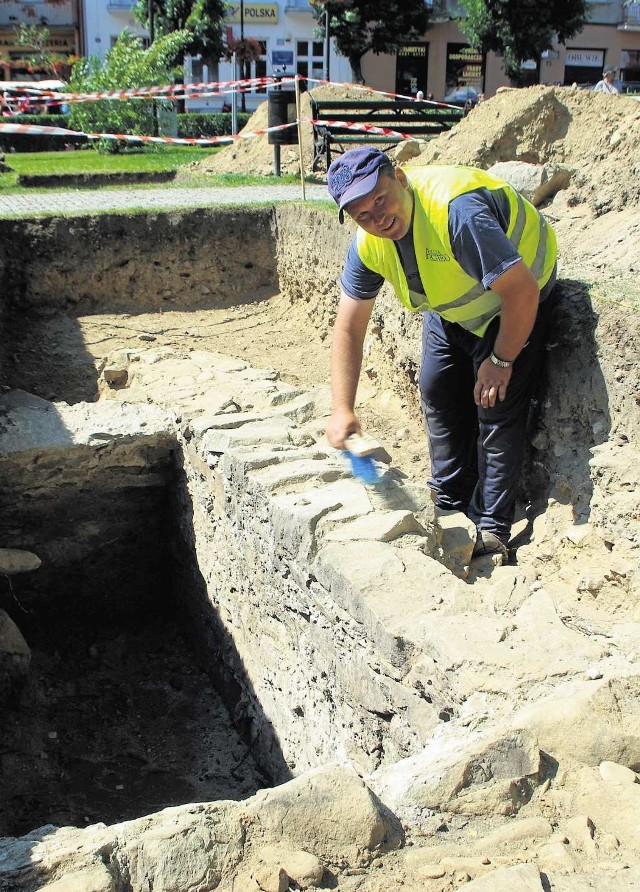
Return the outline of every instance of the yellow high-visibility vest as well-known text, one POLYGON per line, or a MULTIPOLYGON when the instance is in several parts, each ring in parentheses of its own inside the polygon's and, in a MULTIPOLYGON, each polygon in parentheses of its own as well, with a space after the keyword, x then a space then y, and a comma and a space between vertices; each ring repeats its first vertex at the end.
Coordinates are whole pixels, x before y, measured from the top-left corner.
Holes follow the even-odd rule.
POLYGON ((454 257, 449 235, 448 218, 449 203, 460 195, 481 188, 504 191, 508 199, 510 210, 509 226, 506 234, 542 289, 548 282, 554 271, 557 254, 556 236, 552 228, 531 203, 521 196, 513 187, 481 170, 462 166, 435 166, 408 168, 405 172, 414 192, 413 238, 419 274, 425 291, 420 304, 412 303, 408 284, 395 243, 390 240, 371 235, 359 228, 357 234, 358 255, 365 265, 389 281, 403 305, 411 311, 430 310, 480 336, 502 308, 499 296, 466 273, 454 257))

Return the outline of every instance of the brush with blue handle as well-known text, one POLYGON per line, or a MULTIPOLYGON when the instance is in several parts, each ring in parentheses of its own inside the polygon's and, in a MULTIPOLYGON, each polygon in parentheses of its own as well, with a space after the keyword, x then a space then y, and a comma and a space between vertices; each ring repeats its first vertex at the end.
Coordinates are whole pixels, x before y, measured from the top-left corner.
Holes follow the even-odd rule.
POLYGON ((354 432, 345 439, 346 455, 349 459, 353 475, 367 485, 374 485, 380 482, 381 476, 374 459, 390 464, 391 458, 384 448, 375 439, 354 432))

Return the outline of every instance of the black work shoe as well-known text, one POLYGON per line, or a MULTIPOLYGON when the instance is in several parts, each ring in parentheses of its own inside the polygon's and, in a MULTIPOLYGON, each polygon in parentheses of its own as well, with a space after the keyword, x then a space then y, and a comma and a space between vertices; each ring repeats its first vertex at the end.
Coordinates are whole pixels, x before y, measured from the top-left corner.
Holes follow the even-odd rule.
POLYGON ((493 532, 486 530, 477 530, 477 536, 476 543, 473 550, 473 557, 495 554, 500 555, 505 562, 508 558, 508 550, 506 544, 493 532))

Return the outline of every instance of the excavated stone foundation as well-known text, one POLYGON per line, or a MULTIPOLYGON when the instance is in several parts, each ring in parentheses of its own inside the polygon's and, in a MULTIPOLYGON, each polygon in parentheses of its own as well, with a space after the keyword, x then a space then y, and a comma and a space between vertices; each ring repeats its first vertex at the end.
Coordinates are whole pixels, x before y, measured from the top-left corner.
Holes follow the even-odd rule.
MULTIPOLYGON (((637 553, 629 469, 635 466, 637 370, 618 348, 631 343, 638 326, 610 301, 593 310, 581 284, 562 282, 546 390, 540 393, 533 447, 523 483, 522 560, 511 566, 468 565, 473 538, 462 519, 436 519, 424 475, 409 472, 424 459, 405 446, 375 486, 364 485, 322 435, 330 405, 324 369, 306 386, 247 360, 234 337, 215 339, 220 320, 241 320, 244 346, 292 336, 283 319, 307 320, 290 350, 300 350, 298 368, 312 362, 314 340, 327 336, 335 304, 337 263, 351 235, 314 208, 256 210, 0 223, 3 327, 0 411, 0 547, 34 552, 40 568, 0 578, 0 675, 5 684, 2 783, 22 812, 0 832, 21 834, 39 825, 126 821, 183 802, 185 810, 101 831, 88 845, 115 889, 144 889, 164 868, 153 844, 136 848, 144 834, 179 835, 180 822, 229 820, 227 831, 207 829, 225 853, 209 856, 207 879, 158 881, 158 888, 229 888, 260 820, 282 829, 278 816, 308 774, 327 815, 339 784, 354 784, 353 774, 321 774, 327 766, 346 765, 366 781, 372 826, 348 856, 336 841, 317 844, 331 864, 363 863, 363 852, 399 846, 403 837, 386 809, 426 837, 439 830, 443 814, 458 833, 472 817, 498 821, 542 800, 566 759, 594 768, 605 760, 640 767, 640 729, 637 718, 637 553), (221 798, 242 798, 274 782, 285 787, 254 798, 244 810, 186 805, 221 798), (260 325, 259 307, 279 299, 275 329, 260 325), (35 802, 29 763, 50 803, 35 802), (104 792, 85 816, 88 788, 104 792), (230 724, 216 704, 214 687, 225 703, 230 724)), ((382 411, 400 403, 408 418, 417 412, 414 383, 419 356, 419 321, 405 317, 385 291, 378 300, 367 348, 366 378, 383 389, 382 411)), ((32 862, 11 850, 5 873, 18 889, 36 888, 32 862)), ((80 869, 73 836, 66 836, 64 862, 80 869)), ((176 843, 190 865, 201 844, 176 843)), ((59 877, 64 855, 45 849, 59 877)), ((48 831, 29 838, 46 849, 48 831)), ((614 832, 633 849, 622 824, 614 832)))

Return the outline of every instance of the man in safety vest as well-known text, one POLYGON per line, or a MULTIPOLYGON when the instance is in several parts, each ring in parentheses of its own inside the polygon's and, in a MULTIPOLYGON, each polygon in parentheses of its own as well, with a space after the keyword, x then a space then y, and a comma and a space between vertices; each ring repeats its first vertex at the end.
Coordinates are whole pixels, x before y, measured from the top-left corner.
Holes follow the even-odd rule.
POLYGON ((328 190, 338 206, 341 223, 346 212, 358 225, 341 278, 341 296, 333 333, 332 368, 333 412, 326 432, 332 446, 343 449, 346 436, 361 429, 354 410, 365 334, 375 298, 385 279, 389 281, 407 310, 424 312, 420 395, 429 436, 432 476, 429 482, 438 509, 463 511, 476 525, 477 537, 474 554, 497 553, 506 559, 525 444, 526 426, 535 373, 543 354, 548 312, 556 273, 556 237, 550 225, 513 187, 481 170, 459 166, 394 168, 386 154, 374 148, 355 148, 332 162, 327 175, 328 190))

